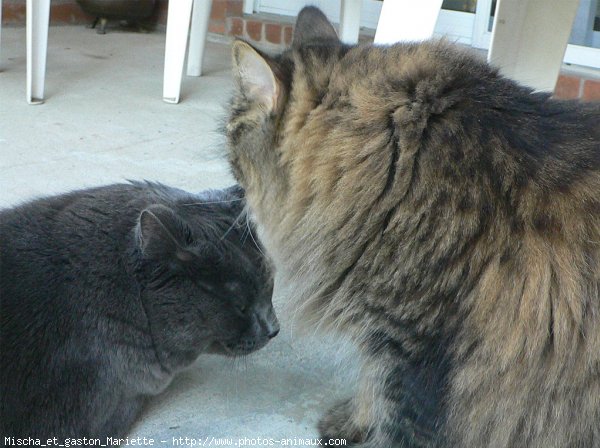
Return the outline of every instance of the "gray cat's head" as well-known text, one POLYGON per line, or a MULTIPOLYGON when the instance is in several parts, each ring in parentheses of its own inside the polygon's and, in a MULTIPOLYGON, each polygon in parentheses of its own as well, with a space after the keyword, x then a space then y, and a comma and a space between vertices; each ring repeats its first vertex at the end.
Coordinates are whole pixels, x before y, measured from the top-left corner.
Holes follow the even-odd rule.
POLYGON ((229 189, 193 203, 188 200, 174 204, 154 204, 141 211, 136 230, 136 240, 141 256, 142 299, 149 317, 151 329, 158 349, 191 362, 200 353, 218 353, 231 356, 245 355, 261 348, 279 332, 279 326, 271 302, 273 282, 268 264, 245 222, 237 224, 244 205, 240 190, 229 189))

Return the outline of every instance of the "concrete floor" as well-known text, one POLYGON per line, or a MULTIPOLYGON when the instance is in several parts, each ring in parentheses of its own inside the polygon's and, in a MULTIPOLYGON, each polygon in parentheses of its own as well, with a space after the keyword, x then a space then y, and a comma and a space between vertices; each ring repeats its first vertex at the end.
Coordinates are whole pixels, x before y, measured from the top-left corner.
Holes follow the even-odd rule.
MULTIPOLYGON (((200 78, 184 77, 181 104, 172 106, 161 101, 164 46, 164 33, 141 34, 113 30, 103 37, 83 27, 50 27, 45 104, 32 107, 25 102, 25 28, 3 28, 0 58, 0 207, 9 206, 30 198, 85 187, 132 179, 154 180, 191 191, 228 186, 233 182, 225 162, 222 136, 218 129, 223 120, 231 87, 229 46, 222 43, 208 43, 204 76, 200 78)), ((347 360, 353 357, 350 349, 326 335, 297 338, 275 290, 275 305, 282 322, 282 333, 263 350, 245 359, 234 360, 212 356, 201 357, 194 367, 180 375, 163 394, 153 399, 130 436, 155 438, 155 446, 173 446, 173 438, 197 439, 231 437, 232 441, 221 446, 236 446, 237 438, 265 437, 276 439, 317 437, 315 425, 321 412, 338 399, 350 394, 356 369, 347 360)))

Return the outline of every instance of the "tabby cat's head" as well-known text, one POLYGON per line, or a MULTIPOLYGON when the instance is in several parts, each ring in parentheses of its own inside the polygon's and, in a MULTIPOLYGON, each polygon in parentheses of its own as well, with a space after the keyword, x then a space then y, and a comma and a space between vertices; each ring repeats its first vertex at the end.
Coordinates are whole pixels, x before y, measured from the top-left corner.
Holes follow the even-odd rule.
POLYGON ((233 48, 234 74, 237 86, 227 127, 230 163, 234 175, 247 191, 247 198, 265 245, 279 263, 287 263, 288 254, 280 254, 279 246, 296 251, 316 240, 311 236, 332 234, 341 228, 359 213, 366 213, 360 221, 364 224, 367 216, 379 220, 378 226, 384 225, 391 207, 385 200, 396 202, 407 193, 415 177, 432 192, 439 188, 440 179, 455 176, 462 181, 466 177, 457 171, 473 169, 469 165, 480 161, 479 154, 466 154, 480 146, 466 141, 482 137, 475 131, 471 136, 462 132, 473 124, 460 121, 477 119, 476 114, 462 114, 461 110, 476 110, 479 96, 487 92, 478 86, 494 78, 497 97, 501 98, 507 83, 500 82, 495 71, 466 52, 441 41, 385 46, 348 46, 339 40, 333 27, 319 9, 308 7, 299 13, 291 48, 276 56, 267 56, 243 41, 235 41, 233 48), (434 143, 446 140, 450 143, 443 148, 448 154, 434 153, 420 154, 419 166, 414 166, 417 153, 427 140, 434 143), (300 228, 304 235, 292 236, 300 228))

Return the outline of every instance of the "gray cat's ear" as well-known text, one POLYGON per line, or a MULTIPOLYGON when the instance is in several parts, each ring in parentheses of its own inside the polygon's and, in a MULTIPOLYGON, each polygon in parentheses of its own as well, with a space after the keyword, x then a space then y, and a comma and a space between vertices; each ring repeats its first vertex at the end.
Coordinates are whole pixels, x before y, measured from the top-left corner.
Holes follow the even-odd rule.
POLYGON ((235 79, 241 92, 247 99, 263 106, 268 112, 272 111, 277 107, 279 99, 281 95, 281 85, 274 72, 267 57, 263 55, 246 42, 237 39, 233 44, 232 50, 233 56, 233 69, 235 79))
POLYGON ((155 204, 148 207, 141 212, 136 230, 138 244, 144 257, 149 259, 162 260, 166 260, 177 259, 181 261, 190 261, 194 256, 184 248, 189 245, 191 238, 191 230, 187 224, 180 218, 176 214, 171 208, 159 204, 155 204))
POLYGON ((335 43, 341 43, 334 28, 327 18, 319 8, 309 6, 302 9, 299 14, 294 29, 294 33, 292 43, 292 47, 297 48, 305 44, 319 42, 329 41, 335 43))
POLYGON ((224 189, 224 193, 231 198, 232 201, 238 200, 243 201, 245 197, 245 192, 243 188, 238 184, 237 184, 224 189))

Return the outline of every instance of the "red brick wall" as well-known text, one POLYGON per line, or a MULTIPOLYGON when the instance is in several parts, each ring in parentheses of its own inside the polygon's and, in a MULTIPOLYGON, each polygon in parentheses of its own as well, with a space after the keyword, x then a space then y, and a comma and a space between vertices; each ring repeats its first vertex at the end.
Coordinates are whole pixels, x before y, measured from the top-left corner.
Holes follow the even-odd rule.
POLYGON ((291 43, 293 26, 291 23, 260 19, 255 17, 250 16, 248 17, 232 17, 227 19, 226 24, 226 30, 228 35, 235 37, 239 37, 257 45, 276 46, 286 46, 291 43))
POLYGON ((563 99, 581 99, 585 101, 600 101, 600 80, 587 79, 577 76, 565 74, 559 75, 559 78, 555 90, 555 97, 563 99))
MULTIPOLYGON (((92 19, 84 13, 74 0, 51 0, 51 24, 77 24, 86 23, 92 19)), ((3 0, 2 23, 10 25, 25 25, 25 8, 26 0, 3 0)))

